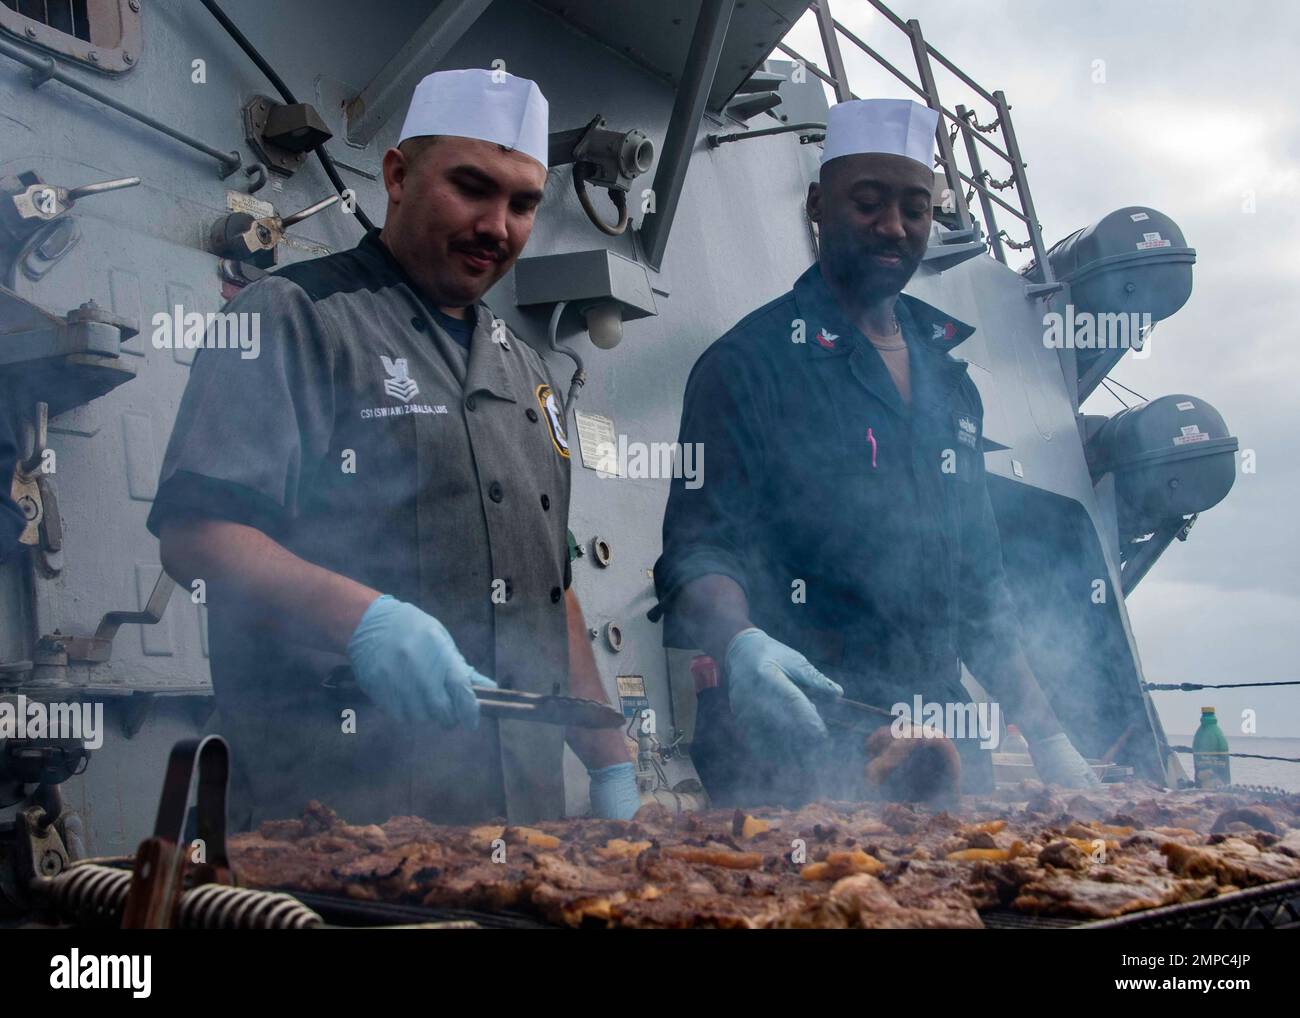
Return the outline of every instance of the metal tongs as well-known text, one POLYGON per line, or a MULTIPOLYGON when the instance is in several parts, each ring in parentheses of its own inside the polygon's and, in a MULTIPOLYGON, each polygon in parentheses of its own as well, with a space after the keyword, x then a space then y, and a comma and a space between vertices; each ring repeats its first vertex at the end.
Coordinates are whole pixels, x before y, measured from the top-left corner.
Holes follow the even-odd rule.
MULTIPOLYGON (((473 690, 480 705, 481 715, 491 718, 587 728, 616 728, 625 725, 627 719, 616 709, 600 701, 557 695, 542 694, 488 687, 474 686, 473 690)), ((324 688, 337 691, 360 692, 353 673, 349 666, 339 666, 321 683, 324 688)))
POLYGON ((237 881, 226 852, 227 798, 230 766, 228 745, 219 735, 179 741, 172 749, 165 772, 163 788, 153 836, 142 842, 136 854, 130 886, 123 910, 122 928, 170 928, 177 925, 179 903, 187 885, 217 884, 235 885, 237 881), (184 831, 192 783, 197 784, 195 815, 199 843, 203 844, 204 862, 192 862, 184 831))
POLYGON ((812 700, 826 726, 846 730, 873 730, 878 728, 887 720, 893 721, 895 715, 891 712, 875 706, 838 696, 825 698, 813 696, 812 700))
POLYGON ((482 715, 503 720, 513 720, 585 728, 619 728, 627 722, 624 716, 609 705, 595 700, 476 686, 472 688, 479 703, 482 715))

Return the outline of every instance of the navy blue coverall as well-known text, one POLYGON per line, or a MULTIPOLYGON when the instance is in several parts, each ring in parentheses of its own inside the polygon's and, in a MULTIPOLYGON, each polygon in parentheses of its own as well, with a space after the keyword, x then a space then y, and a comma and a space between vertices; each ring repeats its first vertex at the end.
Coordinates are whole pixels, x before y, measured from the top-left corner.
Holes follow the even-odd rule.
MULTIPOLYGON (((815 263, 787 293, 747 316, 705 351, 692 370, 685 395, 679 441, 703 447, 703 483, 694 488, 674 479, 664 521, 663 552, 654 569, 657 595, 668 612, 665 643, 691 647, 673 613, 673 600, 684 585, 708 573, 730 576, 745 590, 753 624, 801 653, 844 688, 846 697, 888 709, 897 701, 970 702, 960 680, 960 660, 995 696, 997 679, 1020 639, 987 487, 982 451, 982 401, 965 363, 948 353, 975 330, 917 299, 901 294, 895 310, 909 350, 912 402, 905 406, 878 352, 843 315, 815 263)), ((714 800, 741 804, 856 795, 861 773, 861 737, 835 745, 815 775, 785 759, 755 759, 730 727, 725 688, 702 692, 692 755, 714 800)), ((964 791, 991 787, 991 759, 972 740, 960 741, 964 791)))

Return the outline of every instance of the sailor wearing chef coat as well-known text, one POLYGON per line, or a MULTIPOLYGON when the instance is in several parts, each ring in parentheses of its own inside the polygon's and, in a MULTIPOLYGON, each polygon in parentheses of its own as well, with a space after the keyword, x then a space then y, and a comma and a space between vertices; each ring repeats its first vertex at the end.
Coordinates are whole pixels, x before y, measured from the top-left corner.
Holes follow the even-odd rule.
MULTIPOLYGON (((418 85, 396 147, 383 156, 388 217, 353 249, 284 267, 238 293, 225 310, 260 315, 260 355, 213 348, 198 351, 176 420, 147 526, 161 541, 163 565, 184 586, 204 581, 216 720, 233 751, 232 819, 236 827, 297 814, 315 798, 356 824, 410 813, 446 823, 498 817, 524 822, 563 815, 562 727, 483 718, 472 689, 476 685, 605 699, 587 641, 569 641, 584 630, 568 564, 569 448, 554 381, 541 357, 482 302, 482 294, 511 267, 528 238, 546 177, 548 104, 535 83, 507 74, 460 69, 431 74, 418 85)), ((632 768, 620 732, 569 732, 569 742, 590 770, 593 812, 626 818, 640 805, 632 768)))

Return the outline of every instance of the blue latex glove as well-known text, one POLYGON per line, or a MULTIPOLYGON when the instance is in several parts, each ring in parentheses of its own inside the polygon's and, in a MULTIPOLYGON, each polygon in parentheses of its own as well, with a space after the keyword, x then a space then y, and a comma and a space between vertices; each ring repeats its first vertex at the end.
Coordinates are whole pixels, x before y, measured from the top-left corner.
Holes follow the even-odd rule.
POLYGON ((477 685, 495 688, 496 683, 477 672, 463 658, 446 628, 436 619, 412 605, 385 594, 371 603, 350 639, 347 650, 359 687, 380 707, 394 717, 411 721, 436 720, 449 729, 460 725, 471 730, 478 729, 479 706, 470 686, 477 685))
POLYGON ((1030 743, 1029 750, 1040 780, 1045 784, 1074 788, 1099 788, 1102 783, 1093 769, 1072 744, 1065 733, 1061 732, 1047 738, 1030 743))
POLYGON ((590 797, 593 816, 610 819, 630 820, 642 804, 636 784, 634 767, 631 761, 589 770, 590 784, 590 797))
POLYGON ((757 628, 748 628, 733 636, 725 654, 724 669, 732 712, 753 747, 760 751, 797 751, 803 747, 824 741, 827 737, 825 725, 806 694, 811 692, 824 698, 843 695, 843 688, 820 673, 802 654, 775 640, 757 628))

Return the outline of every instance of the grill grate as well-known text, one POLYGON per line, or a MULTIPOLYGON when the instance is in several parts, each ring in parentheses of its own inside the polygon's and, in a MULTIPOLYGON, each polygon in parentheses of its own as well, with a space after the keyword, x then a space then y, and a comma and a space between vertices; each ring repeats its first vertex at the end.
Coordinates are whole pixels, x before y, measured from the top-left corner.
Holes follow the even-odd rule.
POLYGON ((1038 929, 1077 928, 1083 920, 1068 918, 1029 915, 1006 909, 993 909, 979 913, 987 929, 1038 929))
MULTIPOLYGON (((1113 919, 1093 920, 1078 917, 1036 916, 1001 908, 981 912, 981 918, 988 929, 1300 929, 1300 880, 1293 880, 1231 893, 1218 898, 1146 910, 1113 919)), ((292 891, 288 892, 321 915, 330 924, 344 926, 389 925, 415 923, 470 921, 481 927, 493 929, 548 929, 556 927, 534 917, 508 912, 487 912, 361 901, 322 894, 292 891)))
POLYGON ((1300 929, 1300 879, 1275 883, 1228 894, 1218 898, 1157 908, 1117 918, 1087 924, 1087 928, 1126 929, 1300 929))
POLYGON ((286 891, 318 913, 331 925, 350 927, 440 922, 472 922, 483 929, 538 929, 555 928, 540 920, 517 913, 435 908, 409 904, 398 904, 359 900, 318 893, 290 890, 286 891))
POLYGON ((988 929, 1045 929, 1049 928, 1182 930, 1221 929, 1300 929, 1300 880, 1290 880, 1234 892, 1215 898, 1144 910, 1112 919, 1096 920, 1028 915, 1005 909, 993 909, 980 914, 988 929))

